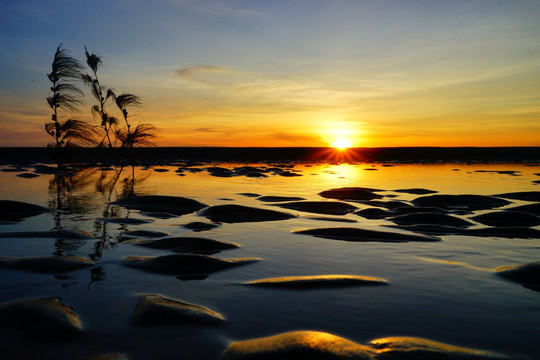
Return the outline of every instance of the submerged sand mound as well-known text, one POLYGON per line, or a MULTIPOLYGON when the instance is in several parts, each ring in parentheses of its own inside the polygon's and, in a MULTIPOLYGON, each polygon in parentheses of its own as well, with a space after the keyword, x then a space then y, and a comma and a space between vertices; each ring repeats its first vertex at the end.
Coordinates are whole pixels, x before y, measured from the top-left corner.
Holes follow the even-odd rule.
POLYGON ((208 206, 195 200, 183 197, 173 196, 147 195, 145 196, 138 196, 122 199, 114 202, 111 204, 133 209, 135 209, 146 212, 163 212, 178 215, 183 215, 191 213, 207 207, 208 206))
POLYGON ((425 339, 409 337, 392 337, 373 340, 365 346, 344 338, 328 333, 313 331, 293 331, 268 337, 258 338, 232 343, 225 352, 223 358, 227 360, 270 359, 290 360, 307 359, 325 360, 330 359, 380 360, 384 359, 401 360, 431 359, 444 360, 470 360, 509 359, 505 356, 491 352, 454 346, 425 339))
POLYGON ((120 234, 122 238, 126 238, 130 239, 142 237, 143 238, 151 238, 164 237, 169 235, 169 233, 160 231, 142 230, 135 230, 131 231, 124 231, 120 234))
POLYGON ((367 276, 349 275, 333 275, 295 276, 261 279, 243 283, 246 285, 258 286, 262 287, 285 288, 301 289, 312 288, 345 287, 352 286, 382 285, 387 284, 387 280, 380 278, 367 276))
POLYGON ((127 257, 123 261, 123 265, 145 271, 152 272, 175 275, 188 274, 206 274, 223 270, 238 266, 252 263, 260 260, 260 258, 244 258, 222 259, 206 255, 190 254, 175 254, 156 257, 136 256, 127 257))
POLYGON ((365 209, 359 210, 354 212, 354 214, 367 219, 383 219, 387 217, 394 215, 386 210, 379 208, 367 208, 365 209))
POLYGON ((93 265, 95 262, 86 258, 71 256, 46 256, 42 257, 26 257, 22 258, 0 257, 0 267, 3 268, 13 269, 41 273, 48 273, 52 274, 73 271, 89 267, 93 265))
POLYGON ((180 253, 185 252, 198 252, 217 251, 231 249, 239 247, 239 245, 235 243, 225 242, 206 238, 190 237, 171 237, 173 238, 168 238, 156 240, 149 240, 136 243, 136 245, 156 249, 165 249, 180 253))
POLYGON ((491 226, 500 227, 514 227, 512 226, 521 227, 519 226, 527 227, 531 227, 535 226, 540 225, 540 217, 535 215, 524 212, 513 211, 503 210, 504 211, 493 212, 487 213, 473 217, 471 219, 482 224, 491 226))
POLYGON ((496 269, 496 274, 504 278, 524 284, 540 284, 540 261, 536 261, 538 262, 534 262, 516 265, 503 266, 496 269))
POLYGON ((415 206, 430 207, 437 207, 445 209, 460 209, 472 211, 479 210, 487 210, 511 204, 509 201, 491 196, 479 195, 472 195, 468 194, 462 195, 450 195, 436 194, 416 198, 412 202, 415 206))
POLYGON ((441 239, 433 236, 419 235, 413 235, 391 232, 387 232, 354 228, 339 227, 337 228, 323 228, 295 231, 294 233, 330 239, 357 242, 401 242, 418 241, 425 242, 440 241, 441 239))
POLYGON ((56 297, 48 298, 34 298, 2 303, 0 305, 0 324, 7 328, 12 329, 33 337, 50 339, 55 340, 63 340, 67 337, 79 334, 82 330, 82 326, 81 322, 73 310, 61 302, 61 298, 56 297))
POLYGON ((451 215, 435 213, 412 213, 408 214, 400 215, 387 219, 397 224, 404 225, 423 224, 448 226, 465 228, 474 224, 468 221, 451 215))
POLYGON ((189 229, 196 232, 205 231, 213 229, 219 226, 219 225, 211 223, 201 222, 190 222, 190 223, 182 225, 183 228, 189 229))
POLYGON ((495 196, 507 199, 519 200, 528 201, 533 201, 540 202, 540 191, 524 191, 522 192, 517 192, 507 193, 495 195, 495 196))
POLYGON ((286 203, 274 204, 274 206, 295 210, 306 212, 322 214, 337 215, 344 215, 353 211, 357 209, 357 207, 343 202, 329 201, 298 201, 296 202, 290 202, 286 203))
POLYGON ((132 315, 132 320, 137 323, 145 324, 156 323, 184 323, 207 324, 220 324, 224 322, 224 317, 220 314, 208 308, 198 305, 186 303, 175 299, 165 297, 161 295, 151 294, 144 294, 139 296, 139 301, 132 315))
POLYGON ((284 220, 294 218, 294 215, 277 211, 232 204, 228 204, 226 205, 219 205, 210 207, 203 210, 200 215, 210 219, 215 222, 233 223, 248 222, 271 221, 284 220))
POLYGON ((509 211, 513 211, 524 212, 535 215, 540 216, 540 203, 535 203, 531 204, 528 204, 515 207, 513 207, 505 209, 505 210, 509 211))
POLYGON ((348 199, 349 200, 368 200, 384 198, 382 197, 384 196, 374 193, 382 190, 378 189, 358 187, 342 187, 323 191, 319 193, 319 195, 326 198, 330 198, 342 200, 348 199))
POLYGON ((11 221, 19 221, 25 218, 38 215, 53 211, 49 209, 38 205, 37 205, 19 201, 5 200, 0 200, 0 220, 11 221))

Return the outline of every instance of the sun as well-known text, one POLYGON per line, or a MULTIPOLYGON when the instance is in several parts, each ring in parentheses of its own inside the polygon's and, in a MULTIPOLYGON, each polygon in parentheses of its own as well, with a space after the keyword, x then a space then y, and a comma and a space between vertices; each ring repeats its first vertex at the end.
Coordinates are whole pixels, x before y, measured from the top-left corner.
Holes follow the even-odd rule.
POLYGON ((352 141, 346 138, 340 137, 341 138, 337 138, 332 144, 332 147, 342 150, 346 149, 352 146, 352 141))

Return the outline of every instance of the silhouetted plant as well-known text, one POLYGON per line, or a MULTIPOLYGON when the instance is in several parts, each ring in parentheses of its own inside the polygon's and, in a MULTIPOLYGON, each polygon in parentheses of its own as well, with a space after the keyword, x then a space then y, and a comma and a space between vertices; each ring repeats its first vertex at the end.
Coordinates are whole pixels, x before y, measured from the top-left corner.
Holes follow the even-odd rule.
POLYGON ((122 143, 124 147, 132 148, 138 146, 154 146, 152 139, 156 137, 157 128, 150 124, 146 123, 142 123, 137 125, 134 130, 131 131, 123 129, 116 130, 116 136, 122 143))
POLYGON ((109 89, 101 85, 97 73, 99 68, 102 64, 102 57, 93 53, 91 55, 85 45, 86 62, 93 74, 93 76, 87 73, 82 75, 81 77, 85 84, 89 87, 92 94, 99 104, 92 106, 91 110, 93 115, 101 120, 101 126, 105 130, 105 135, 98 146, 103 146, 106 139, 108 143, 107 146, 112 148, 112 144, 109 133, 112 127, 116 125, 118 120, 114 116, 110 116, 105 110, 105 106, 108 100, 114 96, 114 92, 109 87, 109 89))
POLYGON ((73 145, 77 142, 85 144, 92 144, 94 135, 92 127, 84 121, 72 119, 62 120, 60 112, 65 111, 77 112, 79 106, 83 104, 81 99, 83 95, 82 91, 75 85, 71 83, 71 81, 80 79, 83 69, 83 65, 77 60, 71 57, 65 49, 62 49, 61 43, 56 50, 52 64, 52 71, 47 75, 52 84, 50 89, 52 93, 46 100, 53 111, 51 118, 52 121, 45 124, 45 131, 54 138, 54 142, 50 143, 48 146, 59 148, 66 146, 73 145))

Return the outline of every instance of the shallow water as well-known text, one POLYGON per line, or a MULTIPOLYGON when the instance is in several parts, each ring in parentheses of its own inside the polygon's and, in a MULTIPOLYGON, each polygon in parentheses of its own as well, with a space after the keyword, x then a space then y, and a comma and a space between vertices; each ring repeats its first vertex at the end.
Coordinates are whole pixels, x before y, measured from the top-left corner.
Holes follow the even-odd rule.
MULTIPOLYGON (((283 209, 241 194, 246 193, 276 196, 299 196, 309 200, 324 200, 317 193, 333 188, 356 186, 383 189, 384 200, 400 200, 408 202, 421 195, 393 192, 398 189, 425 188, 444 194, 476 194, 487 195, 523 191, 537 191, 540 167, 514 164, 480 165, 449 164, 439 165, 402 165, 360 164, 356 165, 296 164, 291 170, 303 176, 286 177, 268 173, 266 178, 211 176, 207 171, 175 173, 178 166, 165 166, 146 169, 127 167, 104 171, 96 168, 83 169, 73 176, 45 175, 30 179, 17 177, 18 172, 0 172, 0 199, 23 201, 48 207, 58 211, 0 225, 0 232, 76 229, 91 232, 95 238, 88 240, 60 240, 48 238, 0 238, 0 256, 78 255, 99 261, 95 267, 68 273, 66 277, 0 269, 0 302, 33 297, 58 296, 80 316, 84 325, 84 335, 74 340, 53 342, 29 339, 6 329, 0 329, 0 338, 6 339, 3 354, 20 358, 83 359, 93 355, 113 352, 126 353, 130 359, 173 358, 218 359, 230 342, 295 330, 315 330, 333 333, 360 343, 385 336, 417 336, 456 345, 526 356, 531 359, 540 358, 537 341, 540 324, 540 293, 495 276, 492 270, 500 266, 539 261, 540 239, 481 237, 454 235, 441 236, 441 242, 405 243, 349 242, 293 234, 295 230, 329 227, 356 227, 401 232, 386 220, 367 220, 351 213, 340 217, 358 221, 354 223, 317 220, 313 217, 338 217, 283 209), (174 276, 148 273, 121 266, 121 259, 134 255, 162 256, 171 252, 140 247, 119 240, 121 231, 138 229, 161 231, 177 236, 194 236, 238 243, 242 247, 215 254, 221 258, 260 257, 259 262, 211 274, 205 280, 181 281, 174 276), (225 224, 208 231, 195 232, 180 226, 195 221, 211 222, 195 213, 167 219, 153 218, 136 211, 108 204, 122 197, 153 194, 189 197, 208 205, 237 204, 284 211, 299 216, 290 220, 225 224), (135 326, 130 321, 138 294, 155 293, 208 307, 224 315, 226 323, 221 326, 169 325, 135 326), (357 287, 300 290, 247 287, 242 282, 271 277, 322 274, 347 274, 380 277, 388 280, 389 286, 357 287), (155 220, 150 224, 122 225, 97 220, 104 217, 137 218, 155 220)), ((231 169, 244 164, 211 164, 231 169)), ((461 216, 467 218, 489 211, 477 211, 461 216)), ((512 200, 510 207, 531 202, 512 200)), ((361 209, 369 206, 356 202, 347 202, 361 209)))

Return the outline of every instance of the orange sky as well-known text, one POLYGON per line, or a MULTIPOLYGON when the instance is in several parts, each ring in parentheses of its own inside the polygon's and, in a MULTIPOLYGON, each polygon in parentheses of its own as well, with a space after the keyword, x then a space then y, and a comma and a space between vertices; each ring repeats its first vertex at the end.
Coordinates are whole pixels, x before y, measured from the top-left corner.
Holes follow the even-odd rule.
MULTIPOLYGON (((104 57, 99 80, 118 91, 138 94, 143 100, 143 107, 131 111, 133 122, 150 122, 160 129, 156 142, 158 146, 331 146, 338 138, 360 147, 427 146, 540 146, 540 24, 534 14, 540 14, 540 3, 536 1, 495 2, 486 0, 477 1, 434 2, 425 0, 395 1, 275 2, 208 1, 198 2, 158 0, 154 2, 113 2, 109 4, 70 4, 64 7, 50 1, 26 6, 24 2, 2 5, 1 49, 4 56, 0 63, 0 146, 45 146, 50 139, 42 127, 52 114, 45 101, 49 86, 46 76, 56 48, 61 41, 74 57, 83 59, 83 44, 104 57), (104 25, 96 29, 90 20, 98 12, 104 25), (66 22, 58 23, 50 13, 65 14, 66 22)), ((86 91, 85 102, 78 117, 99 125, 89 114, 93 98, 86 91)), ((109 112, 121 117, 112 106, 109 112)))

